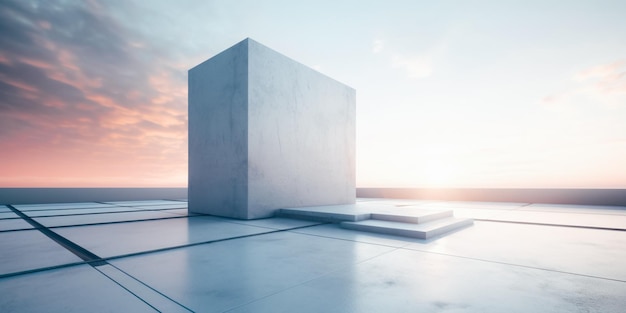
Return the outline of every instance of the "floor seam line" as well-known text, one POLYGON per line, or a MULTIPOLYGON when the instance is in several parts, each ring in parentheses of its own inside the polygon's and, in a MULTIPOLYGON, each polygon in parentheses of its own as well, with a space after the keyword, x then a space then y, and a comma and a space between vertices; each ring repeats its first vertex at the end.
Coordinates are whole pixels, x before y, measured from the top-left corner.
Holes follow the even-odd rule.
POLYGON ((31 207, 30 209, 24 211, 42 211, 61 210, 65 210, 84 209, 101 209, 106 208, 117 207, 115 206, 109 205, 105 207, 70 207, 72 208, 64 207, 58 208, 41 206, 42 208, 35 207, 31 207))
POLYGON ((13 232, 21 231, 32 230, 37 230, 34 228, 17 228, 19 229, 14 229, 0 230, 0 233, 13 232))
POLYGON ((92 266, 102 265, 106 263, 103 259, 88 250, 66 238, 43 225, 26 215, 11 205, 6 205, 23 219, 44 235, 58 244, 84 261, 92 266))
MULTIPOLYGON (((588 212, 575 212, 569 211, 547 210, 535 210, 523 209, 518 211, 519 212, 540 213, 547 213, 568 214, 572 214, 591 215, 612 216, 626 216, 626 212, 624 213, 610 213, 588 212)), ((626 210, 622 209, 615 209, 615 211, 626 211, 626 210)))
MULTIPOLYGON (((146 212, 144 211, 155 212, 159 212, 171 210, 176 210, 183 209, 185 208, 177 208, 175 209, 145 209, 133 210, 123 211, 101 212, 79 213, 69 214, 49 215, 45 215, 30 217, 33 218, 40 218, 57 217, 80 216, 93 215, 108 214, 125 213, 146 212)), ((37 212, 46 211, 58 211, 56 210, 40 210, 37 212)), ((72 210, 70 209, 63 209, 66 210, 72 210)))
POLYGON ((490 222, 501 223, 509 223, 516 224, 533 225, 542 226, 561 227, 576 228, 585 229, 603 230, 612 231, 626 231, 626 229, 618 228, 606 227, 594 226, 572 225, 555 224, 549 223, 528 222, 518 221, 511 221, 492 219, 488 219, 472 218, 476 221, 490 222))
MULTIPOLYGON (((218 239, 199 242, 169 247, 162 248, 139 252, 107 257, 101 258, 106 261, 142 255, 167 251, 172 250, 209 244, 233 240, 241 239, 258 236, 290 231, 290 230, 310 227, 317 226, 323 224, 318 224, 314 225, 309 225, 285 229, 274 229, 267 231, 256 233, 225 238, 218 239)), ((271 229, 270 227, 265 229, 271 229)))
POLYGON ((96 267, 93 268, 98 271, 101 274, 125 290, 129 293, 133 295, 133 296, 141 301, 153 309, 158 312, 162 312, 133 292, 111 277, 106 274, 96 267))
MULTIPOLYGON (((330 236, 326 236, 314 234, 305 233, 297 232, 298 231, 292 233, 311 236, 322 238, 332 239, 345 241, 359 243, 368 244, 386 247, 395 248, 399 248, 396 246, 378 243, 374 243, 355 240, 351 239, 339 238, 330 236)), ((410 242, 406 244, 401 246, 406 246, 414 243, 416 242, 410 242)))
POLYGON ((0 275, 0 279, 35 273, 41 272, 58 269, 77 266, 84 265, 89 265, 87 262, 83 261, 81 262, 76 262, 68 263, 57 265, 38 268, 32 269, 16 272, 1 274, 0 275))
POLYGON ((194 311, 184 305, 173 299, 161 292, 157 290, 141 280, 112 264, 108 264, 112 267, 136 281, 147 288, 155 292, 169 300, 177 304, 182 307, 191 312, 195 312, 194 311))
POLYGON ((75 227, 90 226, 107 225, 111 224, 130 223, 140 222, 153 221, 164 220, 181 218, 185 218, 188 216, 173 216, 171 217, 165 217, 150 219, 128 220, 130 221, 113 221, 109 222, 91 223, 81 224, 65 225, 53 226, 47 227, 50 229, 62 228, 75 227))
POLYGON ((597 279, 613 281, 619 282, 626 283, 626 280, 623 280, 611 278, 597 276, 584 274, 569 272, 543 268, 524 265, 484 259, 443 253, 439 252, 422 250, 417 249, 413 249, 409 247, 403 247, 398 249, 438 255, 477 261, 503 265, 512 266, 530 269, 545 271, 557 273, 566 274, 597 279))

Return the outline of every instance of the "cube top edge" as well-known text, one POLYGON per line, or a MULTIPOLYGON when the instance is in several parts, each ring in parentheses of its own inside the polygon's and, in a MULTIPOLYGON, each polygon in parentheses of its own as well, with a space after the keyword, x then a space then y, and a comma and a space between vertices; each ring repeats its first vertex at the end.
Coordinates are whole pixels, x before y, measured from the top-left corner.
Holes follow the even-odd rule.
POLYGON ((244 45, 249 57, 250 46, 253 45, 270 51, 284 58, 288 59, 292 62, 299 64, 316 73, 334 81, 347 87, 356 92, 356 89, 323 73, 320 72, 286 55, 266 46, 251 38, 247 37, 226 49, 222 50, 221 52, 217 53, 206 60, 200 63, 188 70, 188 72, 191 72, 202 67, 203 65, 222 54, 227 53, 244 45))

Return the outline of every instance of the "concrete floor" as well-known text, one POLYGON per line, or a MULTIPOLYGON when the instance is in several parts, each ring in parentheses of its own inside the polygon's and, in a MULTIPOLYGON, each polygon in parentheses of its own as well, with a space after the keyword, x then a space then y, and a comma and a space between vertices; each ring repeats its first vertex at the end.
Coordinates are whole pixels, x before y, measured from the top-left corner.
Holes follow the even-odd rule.
POLYGON ((364 203, 455 210, 455 216, 476 218, 475 225, 441 237, 423 240, 359 232, 340 228, 335 224, 280 218, 246 221, 204 216, 187 216, 186 202, 179 200, 64 204, 14 205, 15 211, 0 205, 0 312, 387 312, 626 312, 626 207, 604 207, 515 203, 490 203, 371 199, 358 199, 364 203))

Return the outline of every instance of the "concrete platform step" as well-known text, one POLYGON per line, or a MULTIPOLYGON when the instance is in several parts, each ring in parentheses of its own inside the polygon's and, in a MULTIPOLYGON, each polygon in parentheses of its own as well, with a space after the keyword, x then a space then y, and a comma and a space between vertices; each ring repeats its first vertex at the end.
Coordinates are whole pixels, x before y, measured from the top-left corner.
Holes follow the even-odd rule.
POLYGON ((425 223, 418 224, 412 223, 405 223, 381 220, 366 220, 355 222, 340 222, 341 227, 348 229, 363 231, 380 233, 408 237, 423 239, 427 239, 467 226, 474 224, 472 219, 449 217, 425 223))
POLYGON ((278 210, 276 214, 277 216, 302 219, 313 220, 338 223, 344 221, 359 221, 369 219, 371 216, 372 206, 363 204, 350 204, 346 205, 334 205, 309 207, 285 208, 278 210))
POLYGON ((428 222, 453 216, 453 210, 425 210, 397 210, 394 212, 375 212, 371 213, 371 219, 397 222, 406 223, 419 224, 428 222))

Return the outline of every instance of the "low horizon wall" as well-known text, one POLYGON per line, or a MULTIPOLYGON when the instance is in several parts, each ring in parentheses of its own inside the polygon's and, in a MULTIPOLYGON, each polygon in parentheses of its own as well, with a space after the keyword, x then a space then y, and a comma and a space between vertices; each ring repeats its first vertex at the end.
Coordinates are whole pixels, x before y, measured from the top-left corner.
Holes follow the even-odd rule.
POLYGON ((505 202, 532 203, 559 204, 590 205, 622 206, 626 206, 626 189, 558 189, 554 188, 548 189, 494 188, 357 188, 357 197, 362 198, 397 198, 410 199, 460 201, 505 202))
MULTIPOLYGON (((386 198, 432 200, 453 201, 513 202, 557 204, 598 205, 615 206, 626 206, 626 189, 520 189, 476 188, 357 188, 356 196, 360 198, 386 198)), ((148 200, 187 199, 187 188, 182 186, 177 188, 0 188, 0 204, 25 204, 48 203, 90 202, 148 200)))
POLYGON ((187 187, 181 187, 179 188, 0 188, 0 204, 26 204, 49 203, 92 202, 119 201, 155 200, 180 199, 187 199, 187 187))

